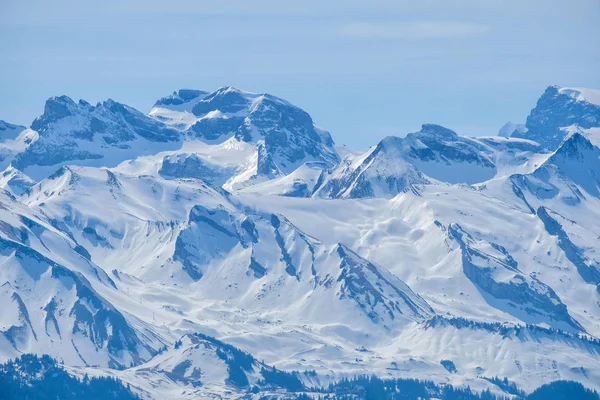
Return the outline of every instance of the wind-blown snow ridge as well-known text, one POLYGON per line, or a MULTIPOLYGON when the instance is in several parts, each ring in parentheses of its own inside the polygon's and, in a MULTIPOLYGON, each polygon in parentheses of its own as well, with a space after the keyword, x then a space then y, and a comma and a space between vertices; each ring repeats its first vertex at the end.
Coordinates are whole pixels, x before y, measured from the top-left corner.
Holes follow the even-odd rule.
POLYGON ((573 88, 563 87, 558 89, 558 92, 569 96, 577 101, 591 103, 600 106, 600 90, 598 90, 587 88, 573 88))

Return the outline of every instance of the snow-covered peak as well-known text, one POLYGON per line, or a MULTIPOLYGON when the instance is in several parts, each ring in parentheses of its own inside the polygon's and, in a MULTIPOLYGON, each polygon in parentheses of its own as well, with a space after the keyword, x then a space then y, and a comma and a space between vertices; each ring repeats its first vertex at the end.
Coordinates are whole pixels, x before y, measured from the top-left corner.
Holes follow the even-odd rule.
POLYGON ((379 151, 387 151, 385 152, 393 151, 397 151, 398 148, 402 146, 403 140, 402 138, 395 136, 386 136, 374 147, 377 149, 379 149, 379 151))
POLYGON ((416 184, 426 184, 430 181, 403 157, 403 139, 392 136, 385 138, 376 146, 361 154, 347 157, 330 173, 324 172, 317 183, 315 189, 316 196, 330 198, 358 198, 381 197, 392 197, 403 191, 411 189, 416 184))
POLYGON ((554 169, 563 177, 567 178, 593 196, 600 197, 600 149, 592 144, 583 134, 576 132, 569 137, 565 141, 553 155, 540 168, 546 170, 550 168, 554 169))
POLYGON ((156 102, 149 113, 150 116, 159 119, 168 124, 175 124, 177 119, 182 119, 176 114, 189 114, 188 118, 190 123, 189 125, 179 125, 180 128, 186 129, 197 120, 209 114, 214 114, 217 110, 219 114, 229 116, 228 113, 235 113, 242 110, 249 112, 249 108, 255 98, 266 95, 246 92, 230 86, 224 86, 210 92, 192 89, 181 89, 174 92, 169 96, 163 97, 156 102))
MULTIPOLYGON (((60 96, 55 96, 48 99, 45 104, 44 108, 44 112, 41 117, 36 118, 32 124, 32 129, 36 130, 43 127, 44 125, 72 115, 77 112, 77 104, 69 97, 65 95, 60 96)), ((81 102, 81 106, 87 106, 90 104, 81 102)))
POLYGON ((564 142, 549 159, 548 162, 555 162, 558 160, 583 160, 588 156, 590 151, 593 151, 594 147, 590 140, 581 133, 579 132, 575 132, 567 138, 564 142))
POLYGON ((176 108, 176 107, 191 103, 202 98, 208 94, 208 92, 198 90, 190 89, 179 89, 181 90, 174 91, 172 95, 164 97, 158 100, 154 105, 154 107, 176 108))
POLYGON ((191 140, 199 140, 212 144, 220 144, 232 138, 257 145, 257 175, 266 176, 270 178, 288 174, 306 162, 322 162, 327 168, 337 164, 340 158, 335 149, 335 145, 329 133, 317 127, 308 113, 286 101, 273 95, 246 92, 232 87, 222 87, 210 93, 194 91, 194 95, 185 96, 186 102, 180 103, 181 91, 167 100, 160 100, 150 112, 150 116, 186 133, 191 140))
POLYGON ((217 110, 225 114, 234 114, 241 111, 245 111, 247 113, 252 101, 259 95, 252 93, 244 92, 238 89, 231 87, 221 87, 214 91, 199 99, 191 110, 194 115, 201 117, 212 111, 216 111, 217 110))
POLYGON ((586 129, 600 126, 600 91, 592 89, 576 88, 563 88, 556 86, 550 86, 545 91, 527 118, 525 129, 517 130, 512 133, 511 137, 523 138, 536 141, 550 150, 555 150, 562 142, 569 133, 569 127, 574 126, 586 129))
POLYGON ((24 151, 17 155, 13 162, 14 166, 37 180, 49 175, 62 165, 70 164, 103 166, 112 167, 125 160, 148 154, 154 154, 162 150, 173 150, 181 146, 182 136, 180 132, 147 116, 133 108, 110 99, 93 106, 82 100, 76 103, 66 95, 48 99, 42 115, 33 121, 31 127, 40 137, 24 151))
MULTIPOLYGON (((548 157, 536 170, 529 174, 512 176, 511 180, 532 196, 527 202, 530 207, 548 206, 561 207, 565 206, 569 208, 591 201, 592 197, 600 198, 600 150, 583 132, 575 132, 570 134, 558 149, 548 157)), ((588 214, 592 222, 591 210, 577 212, 577 217, 588 214)), ((600 284, 600 271, 596 283, 600 284)))
POLYGON ((157 123, 140 112, 133 108, 110 99, 93 106, 81 99, 77 104, 68 96, 50 97, 46 102, 44 109, 44 113, 33 121, 31 128, 44 137, 46 132, 60 130, 63 135, 71 133, 77 138, 92 141, 96 135, 102 135, 105 143, 114 144, 116 140, 120 142, 134 140, 137 136, 154 141, 170 141, 179 140, 178 133, 157 123))
POLYGON ((392 197, 401 192, 411 188, 413 184, 425 184, 436 181, 473 184, 492 179, 498 172, 495 162, 497 143, 485 143, 476 139, 464 137, 449 129, 435 124, 424 124, 419 132, 410 133, 404 138, 389 136, 381 140, 379 144, 361 155, 350 156, 343 160, 335 170, 328 174, 323 174, 315 189, 318 196, 327 197, 392 197))
POLYGON ((558 89, 558 93, 567 95, 573 99, 580 102, 585 102, 600 106, 600 90, 593 89, 587 88, 574 88, 564 87, 558 89))
MULTIPOLYGON (((321 387, 347 376, 368 375, 424 379, 481 390, 492 387, 500 396, 510 396, 492 376, 506 377, 528 391, 556 376, 599 388, 600 220, 600 128, 584 128, 579 121, 559 128, 565 138, 551 151, 531 139, 510 137, 466 137, 440 125, 428 124, 404 137, 388 136, 365 152, 337 151, 329 134, 315 125, 308 113, 276 96, 223 87, 211 92, 183 89, 157 101, 149 116, 110 99, 95 105, 61 96, 48 99, 44 114, 14 138, 0 142, 0 188, 0 226, 0 361, 22 353, 47 351, 63 360, 70 371, 118 376, 148 398, 284 397, 279 378, 311 381, 306 387, 321 387)), ((581 120, 593 108, 588 92, 551 88, 547 96, 549 116, 565 111, 581 120)), ((513 124, 504 131, 532 132, 513 124)))

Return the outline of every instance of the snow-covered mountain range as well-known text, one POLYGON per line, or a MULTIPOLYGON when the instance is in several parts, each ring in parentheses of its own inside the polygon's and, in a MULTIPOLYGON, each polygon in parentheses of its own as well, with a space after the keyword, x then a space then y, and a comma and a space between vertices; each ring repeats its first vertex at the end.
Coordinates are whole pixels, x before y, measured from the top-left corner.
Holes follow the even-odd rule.
POLYGON ((143 398, 240 398, 253 395, 286 396, 286 391, 322 387, 346 377, 374 374, 382 378, 413 378, 510 396, 492 377, 507 378, 526 393, 554 380, 572 380, 600 390, 600 90, 550 87, 545 91, 523 125, 508 123, 496 137, 466 137, 440 125, 424 124, 419 132, 388 137, 365 151, 341 151, 327 131, 317 127, 308 113, 280 98, 223 87, 212 92, 184 89, 158 100, 147 114, 109 99, 95 105, 61 96, 48 99, 42 114, 28 128, 0 121, 0 298, 5 306, 0 316, 0 362, 24 353, 46 353, 62 361, 72 374, 112 375, 125 381, 143 398))

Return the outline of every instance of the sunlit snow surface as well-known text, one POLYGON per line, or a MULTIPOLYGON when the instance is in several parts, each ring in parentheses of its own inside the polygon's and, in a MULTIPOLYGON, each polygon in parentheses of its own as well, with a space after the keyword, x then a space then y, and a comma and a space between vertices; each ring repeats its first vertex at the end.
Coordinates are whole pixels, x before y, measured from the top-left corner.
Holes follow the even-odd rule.
POLYGON ((586 102, 596 105, 600 105, 600 90, 593 89, 587 88, 570 88, 564 87, 559 90, 559 92, 568 95, 577 101, 586 102))
MULTIPOLYGON (((118 376, 147 398, 201 398, 242 396, 244 389, 231 382, 230 360, 240 356, 248 366, 243 375, 250 385, 260 381, 262 367, 293 371, 315 370, 318 375, 300 374, 306 385, 324 385, 343 377, 361 374, 426 379, 502 394, 500 389, 481 377, 506 377, 528 391, 553 380, 570 379, 600 390, 600 247, 600 129, 573 124, 555 127, 565 134, 557 149, 549 149, 526 137, 464 137, 438 125, 426 125, 417 133, 385 139, 365 152, 338 151, 326 132, 317 127, 296 108, 281 99, 223 88, 213 92, 179 91, 157 103, 148 116, 111 101, 94 106, 58 98, 38 121, 40 132, 8 124, 0 145, 7 157, 0 183, 7 190, 0 195, 0 298, 5 306, 0 316, 0 360, 26 352, 48 353, 64 361, 72 374, 106 374, 118 376), (202 120, 218 120, 217 130, 192 132, 193 126, 202 120), (253 355, 251 360, 227 348, 225 342, 253 355), (291 140, 288 146, 268 136, 274 132, 291 140), (458 370, 451 374, 439 361, 451 360, 458 370), (239 118, 233 126, 219 120, 239 118)), ((593 106, 593 91, 560 88, 559 93, 593 106)))

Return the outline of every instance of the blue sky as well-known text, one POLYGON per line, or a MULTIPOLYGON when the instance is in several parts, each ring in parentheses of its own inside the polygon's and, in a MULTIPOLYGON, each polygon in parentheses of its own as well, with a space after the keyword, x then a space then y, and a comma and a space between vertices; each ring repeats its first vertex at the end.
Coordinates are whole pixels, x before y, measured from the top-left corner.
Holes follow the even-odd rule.
POLYGON ((316 1, 291 2, 281 1, 34 1, 0 0, 0 119, 26 125, 42 112, 46 97, 64 94, 96 103, 109 97, 147 112, 157 99, 179 88, 214 89, 228 84, 250 91, 275 93, 308 111, 318 125, 330 131, 337 142, 364 149, 387 135, 404 135, 426 122, 440 123, 465 135, 494 135, 506 121, 523 122, 546 85, 600 87, 600 0, 553 1, 528 0, 316 1))

